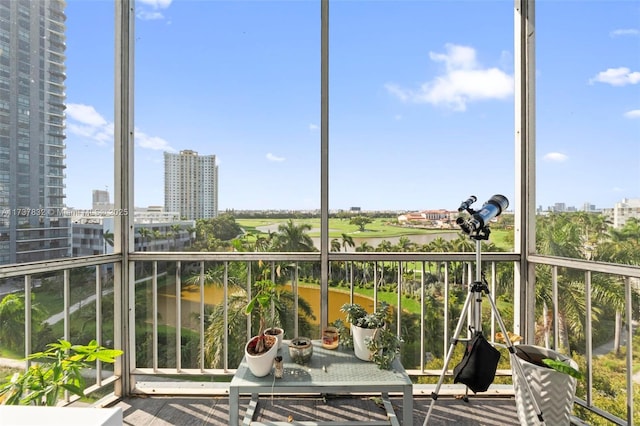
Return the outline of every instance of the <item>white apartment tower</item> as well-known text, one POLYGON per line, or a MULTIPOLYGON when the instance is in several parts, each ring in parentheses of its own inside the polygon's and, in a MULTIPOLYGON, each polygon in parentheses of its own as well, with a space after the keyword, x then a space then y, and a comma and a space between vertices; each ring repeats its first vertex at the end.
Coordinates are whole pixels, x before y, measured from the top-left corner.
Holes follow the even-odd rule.
POLYGON ((165 170, 165 210, 179 212, 182 219, 192 220, 216 217, 218 210, 218 168, 215 155, 206 155, 202 156, 191 150, 184 150, 177 154, 164 152, 165 170))
POLYGON ((44 260, 71 256, 70 219, 63 214, 65 195, 65 82, 66 78, 65 57, 65 8, 65 0, 0 0, 0 212, 0 263, 18 263, 44 260))

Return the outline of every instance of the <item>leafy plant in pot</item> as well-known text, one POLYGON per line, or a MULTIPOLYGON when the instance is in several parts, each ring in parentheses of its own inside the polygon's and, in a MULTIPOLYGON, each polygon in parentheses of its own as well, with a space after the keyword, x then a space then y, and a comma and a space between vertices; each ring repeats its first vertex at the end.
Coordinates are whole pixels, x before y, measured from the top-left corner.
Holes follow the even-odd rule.
POLYGON ((267 321, 270 323, 270 329, 276 329, 274 315, 271 314, 274 304, 278 303, 279 299, 275 284, 269 280, 262 280, 255 283, 256 292, 246 306, 245 313, 250 316, 256 309, 259 316, 259 332, 248 341, 245 347, 245 356, 250 370, 256 377, 263 377, 269 374, 273 365, 273 361, 277 353, 278 347, 278 337, 265 332, 267 321))
POLYGON ((86 345, 73 345, 68 341, 61 339, 54 343, 50 343, 45 351, 31 354, 26 358, 35 361, 23 373, 16 373, 0 386, 0 399, 4 405, 19 405, 56 406, 62 394, 66 391, 83 398, 86 384, 81 370, 93 367, 93 363, 98 360, 105 363, 114 363, 116 358, 123 354, 122 350, 105 348, 93 340, 86 345))
MULTIPOLYGON (((380 302, 376 311, 369 313, 360 304, 344 304, 340 310, 346 314, 346 319, 351 325, 351 336, 355 355, 360 359, 367 361, 372 361, 378 365, 381 369, 390 369, 392 363, 400 351, 400 347, 402 340, 386 326, 391 322, 391 308, 389 304, 385 302, 380 302)), ((348 341, 344 345, 349 346, 348 341)))
POLYGON ((577 369, 577 363, 568 357, 552 350, 537 346, 529 345, 517 345, 515 355, 512 359, 520 364, 524 377, 520 377, 517 370, 513 368, 513 378, 517 411, 519 419, 522 424, 538 424, 537 415, 533 402, 530 398, 536 398, 536 402, 543 415, 545 424, 562 425, 569 425, 577 383, 584 376, 577 369), (526 381, 529 385, 531 393, 527 391, 526 381))

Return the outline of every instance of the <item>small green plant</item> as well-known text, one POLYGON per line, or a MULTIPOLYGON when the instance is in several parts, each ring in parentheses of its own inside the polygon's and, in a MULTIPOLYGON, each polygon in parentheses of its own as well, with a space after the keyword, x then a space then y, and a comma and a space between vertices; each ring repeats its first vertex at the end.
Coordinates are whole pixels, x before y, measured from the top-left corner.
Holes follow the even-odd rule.
MULTIPOLYGON (((376 330, 371 338, 366 338, 364 342, 369 350, 373 352, 371 360, 375 363, 382 369, 390 369, 393 362, 400 351, 402 339, 390 330, 387 326, 391 321, 391 308, 389 304, 383 301, 379 303, 378 308, 374 313, 368 313, 361 305, 355 304, 345 304, 340 308, 346 315, 346 320, 355 326, 376 330)), ((345 342, 345 346, 349 345, 353 346, 352 338, 350 335, 345 342)), ((341 331, 341 327, 333 323, 341 331)), ((342 330, 340 340, 343 341, 342 330)), ((345 325, 341 325, 343 329, 345 325)))
POLYGON ((58 402, 61 392, 68 391, 80 397, 84 396, 84 391, 86 387, 85 381, 81 373, 83 369, 91 367, 91 363, 97 360, 108 363, 114 363, 116 358, 124 353, 120 350, 110 349, 101 346, 94 340, 87 345, 73 345, 68 341, 60 339, 57 343, 50 343, 45 351, 32 354, 26 358, 35 362, 23 373, 15 373, 7 382, 0 386, 0 398, 5 405, 21 405, 54 406, 58 402))
POLYGON ((272 315, 272 309, 276 309, 280 302, 280 294, 277 290, 276 285, 272 280, 261 280, 255 282, 256 293, 248 303, 245 310, 246 315, 251 315, 257 309, 259 317, 259 330, 253 351, 257 355, 265 352, 271 347, 267 347, 264 334, 267 322, 270 328, 276 328, 276 315, 272 315))
POLYGON ((350 323, 359 327, 373 329, 383 327, 386 323, 387 316, 390 314, 390 307, 388 303, 384 302, 380 302, 378 310, 372 313, 368 313, 360 304, 344 304, 340 310, 346 314, 346 320, 350 323))

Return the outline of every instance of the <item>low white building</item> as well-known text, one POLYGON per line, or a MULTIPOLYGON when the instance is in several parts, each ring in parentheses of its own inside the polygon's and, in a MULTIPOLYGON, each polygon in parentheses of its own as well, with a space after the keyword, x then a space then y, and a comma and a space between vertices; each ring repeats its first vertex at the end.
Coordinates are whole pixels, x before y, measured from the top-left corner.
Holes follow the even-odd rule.
MULTIPOLYGON (((191 244, 194 238, 195 220, 179 220, 178 213, 164 212, 162 207, 150 207, 134 211, 134 222, 135 236, 134 247, 136 251, 180 251, 191 244)), ((113 253, 113 241, 114 223, 113 216, 98 216, 96 211, 74 210, 69 210, 69 215, 72 219, 72 257, 113 253)))
POLYGON ((611 220, 614 228, 622 228, 628 219, 633 217, 640 219, 640 198, 626 198, 621 200, 621 202, 616 203, 613 208, 603 208, 603 214, 611 220))

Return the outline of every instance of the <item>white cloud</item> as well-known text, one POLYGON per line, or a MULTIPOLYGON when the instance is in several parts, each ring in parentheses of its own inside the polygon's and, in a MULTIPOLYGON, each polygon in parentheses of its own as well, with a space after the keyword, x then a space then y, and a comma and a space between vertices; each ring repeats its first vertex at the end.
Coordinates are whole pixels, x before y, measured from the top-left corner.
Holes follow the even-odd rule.
POLYGON ((175 152, 176 150, 170 146, 168 142, 160 137, 154 136, 150 136, 141 131, 136 129, 134 133, 135 142, 142 148, 154 150, 160 150, 164 151, 175 152))
MULTIPOLYGON (((100 146, 109 145, 113 146, 114 136, 114 123, 106 120, 93 106, 81 104, 69 103, 67 106, 66 112, 67 120, 66 126, 68 133, 95 142, 100 146)), ((148 149, 175 152, 168 142, 159 137, 152 137, 136 129, 134 134, 135 140, 140 147, 148 149)))
POLYGON ((87 125, 96 127, 99 126, 103 126, 107 124, 107 120, 98 113, 93 106, 86 105, 80 104, 75 104, 71 103, 67 105, 66 111, 67 117, 71 119, 87 125))
POLYGON ((137 0, 138 5, 139 4, 143 4, 151 7, 155 9, 163 9, 168 8, 171 4, 173 0, 137 0))
POLYGON ((445 73, 436 77, 430 81, 423 83, 416 89, 408 89, 396 84, 390 83, 384 85, 388 92, 404 102, 426 103, 438 106, 445 106, 457 111, 465 111, 469 102, 493 99, 503 99, 512 95, 514 90, 514 80, 512 76, 498 68, 483 68, 476 59, 476 50, 472 47, 449 44, 445 44, 446 53, 429 52, 431 61, 444 63, 445 73))
POLYGON ((544 155, 544 160, 554 162, 563 162, 567 160, 568 156, 564 154, 557 152, 551 152, 544 155))
POLYGON ((142 10, 138 12, 137 11, 136 17, 137 17, 142 20, 148 21, 155 20, 160 20, 164 19, 164 15, 160 12, 154 11, 150 11, 142 10))
POLYGON ((311 124, 313 123, 309 124, 309 127, 308 127, 310 131, 315 131, 319 129, 319 126, 315 124, 311 124))
POLYGON ((268 161, 277 162, 281 162, 285 161, 285 158, 283 157, 279 157, 271 153, 267 153, 266 157, 268 161))
POLYGON ((633 119, 640 119, 640 109, 636 110, 632 110, 624 113, 624 117, 626 118, 633 119))
POLYGON ((168 8, 171 4, 173 0, 137 0, 138 5, 139 7, 136 13, 136 17, 143 20, 159 20, 164 19, 164 15, 159 10, 168 8))
POLYGON ((615 86, 623 86, 629 84, 635 84, 640 83, 640 72, 632 72, 628 67, 621 67, 617 68, 610 68, 605 71, 599 73, 593 78, 589 80, 590 85, 595 82, 606 83, 615 86))
POLYGON ((97 112, 93 106, 71 103, 67 105, 66 114, 68 122, 67 127, 68 132, 82 138, 91 140, 102 146, 109 144, 113 145, 114 135, 113 123, 108 122, 102 115, 97 112))
POLYGON ((640 30, 638 29, 617 29, 610 32, 610 37, 627 36, 627 35, 632 36, 636 36, 640 35, 640 30))

